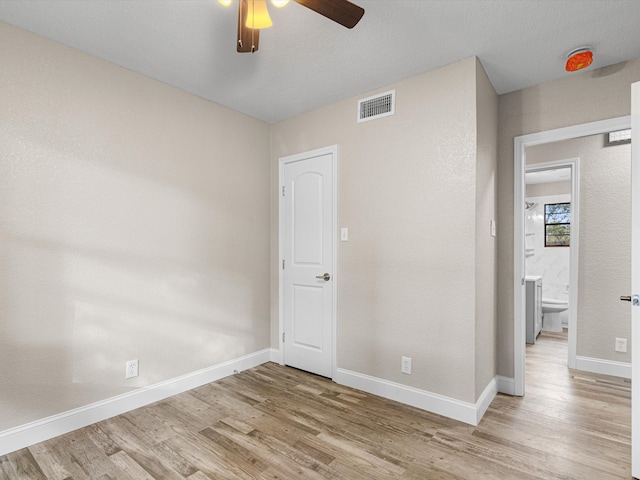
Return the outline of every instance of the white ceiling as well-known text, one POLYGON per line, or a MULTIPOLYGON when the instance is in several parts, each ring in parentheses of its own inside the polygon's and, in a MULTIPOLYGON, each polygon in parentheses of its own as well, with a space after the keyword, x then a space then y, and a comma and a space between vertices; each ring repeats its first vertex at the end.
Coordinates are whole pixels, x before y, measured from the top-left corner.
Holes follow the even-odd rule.
POLYGON ((211 0, 0 0, 0 19, 231 108, 271 123, 323 106, 474 55, 478 56, 497 92, 501 94, 570 75, 564 71, 565 54, 576 47, 590 44, 595 50, 593 69, 640 57, 640 0, 353 0, 367 11, 360 23, 351 31, 293 2, 281 9, 269 8, 275 26, 260 32, 260 50, 252 55, 235 53, 237 6, 226 8, 211 0))

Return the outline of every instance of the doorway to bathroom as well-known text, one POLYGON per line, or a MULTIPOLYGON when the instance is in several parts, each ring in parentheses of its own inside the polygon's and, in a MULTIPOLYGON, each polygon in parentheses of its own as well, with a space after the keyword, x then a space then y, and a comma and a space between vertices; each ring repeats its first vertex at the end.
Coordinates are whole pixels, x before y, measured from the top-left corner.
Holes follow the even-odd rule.
POLYGON ((618 297, 630 289, 629 255, 631 230, 630 213, 630 145, 620 146, 606 143, 610 133, 630 129, 631 117, 618 118, 522 136, 514 138, 514 395, 525 395, 526 295, 526 193, 525 174, 536 149, 562 145, 557 154, 536 165, 543 170, 551 165, 543 165, 550 161, 570 163, 574 160, 572 195, 578 194, 580 198, 572 200, 572 218, 579 218, 581 222, 580 235, 571 228, 571 251, 576 244, 573 278, 570 272, 569 305, 574 307, 574 321, 570 307, 568 323, 569 330, 568 367, 577 369, 629 378, 631 370, 630 347, 628 352, 615 352, 616 339, 631 338, 628 304, 623 306, 618 297), (599 148, 595 154, 587 153, 583 147, 576 148, 576 144, 595 142, 599 148), (622 169, 614 168, 616 161, 608 158, 613 151, 622 152, 622 169), (584 236, 587 229, 592 232, 587 240, 584 236))
POLYGON ((526 326, 526 343, 535 345, 537 336, 543 330, 548 333, 568 333, 557 338, 566 338, 566 364, 571 368, 575 368, 577 319, 577 290, 574 285, 577 278, 579 230, 579 187, 579 158, 564 160, 550 160, 560 155, 555 142, 527 148, 526 155, 525 184, 525 238, 526 326))

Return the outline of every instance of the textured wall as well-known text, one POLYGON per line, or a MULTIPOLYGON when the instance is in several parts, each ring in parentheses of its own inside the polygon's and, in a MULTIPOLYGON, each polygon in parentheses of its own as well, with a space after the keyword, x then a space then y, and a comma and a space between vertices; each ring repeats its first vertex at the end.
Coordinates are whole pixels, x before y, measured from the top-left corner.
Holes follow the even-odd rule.
POLYGON ((498 98, 478 59, 476 65, 477 90, 476 94, 477 116, 476 215, 475 295, 476 309, 475 333, 476 399, 481 395, 489 382, 495 377, 497 369, 496 330, 497 274, 496 270, 497 254, 497 240, 491 234, 491 220, 497 220, 496 188, 497 168, 498 98))
POLYGON ((467 401, 475 401, 475 278, 476 244, 476 60, 471 58, 380 90, 397 89, 396 115, 358 124, 356 118, 357 97, 349 99, 272 126, 272 214, 274 221, 272 232, 272 345, 278 348, 277 285, 278 158, 334 144, 339 147, 339 225, 349 227, 349 241, 338 243, 338 367, 467 401), (413 358, 413 375, 400 374, 400 361, 402 354, 413 358))
POLYGON ((0 22, 0 277, 0 431, 5 429, 264 349, 269 346, 269 205, 269 125, 0 22), (135 358, 140 360, 140 377, 124 380, 125 361, 135 358))
POLYGON ((628 295, 631 290, 631 268, 629 259, 631 254, 631 144, 605 146, 605 134, 586 137, 527 148, 527 164, 578 157, 580 161, 580 214, 578 262, 578 282, 574 284, 578 291, 577 316, 577 355, 587 357, 624 362, 631 362, 631 324, 629 303, 619 301, 620 295, 628 295), (617 337, 628 339, 628 353, 614 352, 614 342, 617 337))
POLYGON ((526 185, 526 197, 536 197, 567 194, 571 194, 571 181, 560 181, 562 182, 557 182, 526 185))
POLYGON ((563 79, 500 96, 499 144, 498 157, 499 166, 498 187, 498 213, 500 229, 498 235, 498 335, 498 368, 501 375, 513 377, 513 287, 514 277, 513 254, 513 197, 514 193, 513 142, 515 136, 533 133, 600 120, 630 115, 630 84, 640 79, 640 60, 634 60, 603 68, 576 74, 563 79))

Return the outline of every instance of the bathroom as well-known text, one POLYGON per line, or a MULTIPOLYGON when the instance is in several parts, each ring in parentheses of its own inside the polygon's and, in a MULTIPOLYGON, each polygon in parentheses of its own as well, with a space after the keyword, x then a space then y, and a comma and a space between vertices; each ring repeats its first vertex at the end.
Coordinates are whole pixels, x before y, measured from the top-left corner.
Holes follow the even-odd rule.
POLYGON ((571 271, 571 254, 572 170, 571 166, 560 166, 544 170, 528 171, 525 177, 526 190, 525 217, 525 262, 528 298, 530 305, 528 309, 531 316, 530 322, 538 316, 537 328, 533 325, 527 327, 527 343, 534 343, 541 329, 548 332, 566 332, 569 326, 571 271), (536 282, 538 291, 534 291, 536 282))

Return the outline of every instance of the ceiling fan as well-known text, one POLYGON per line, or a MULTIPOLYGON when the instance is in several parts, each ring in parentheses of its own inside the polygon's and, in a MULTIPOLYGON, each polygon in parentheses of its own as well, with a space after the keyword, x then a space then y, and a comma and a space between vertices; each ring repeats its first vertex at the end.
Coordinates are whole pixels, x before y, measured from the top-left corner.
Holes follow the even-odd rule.
MULTIPOLYGON (((238 0, 239 6, 237 40, 237 52, 245 53, 249 52, 253 53, 258 50, 259 36, 260 29, 269 27, 273 24, 268 13, 266 0, 238 0)), ((349 29, 354 27, 364 15, 364 9, 346 0, 293 0, 298 4, 302 5, 349 29)), ((271 0, 272 4, 278 8, 287 4, 290 0, 271 0)), ((233 0, 218 0, 223 6, 229 6, 233 0)))

